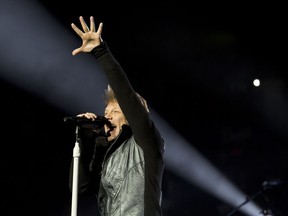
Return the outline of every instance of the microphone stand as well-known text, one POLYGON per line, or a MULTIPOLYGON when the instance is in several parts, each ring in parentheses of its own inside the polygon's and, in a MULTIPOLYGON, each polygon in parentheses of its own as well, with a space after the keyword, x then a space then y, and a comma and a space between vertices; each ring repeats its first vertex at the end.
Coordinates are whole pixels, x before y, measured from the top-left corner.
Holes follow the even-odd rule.
MULTIPOLYGON (((249 198, 249 197, 242 203, 238 206, 237 206, 230 211, 227 215, 227 216, 231 216, 235 213, 244 205, 249 202, 253 200, 259 195, 263 195, 264 199, 265 197, 263 193, 263 192, 267 190, 280 185, 284 183, 283 182, 281 179, 271 179, 273 180, 265 181, 262 184, 262 189, 258 191, 253 195, 249 198)), ((262 211, 259 213, 263 213, 264 216, 271 216, 275 214, 269 209, 266 210, 262 211)), ((279 215, 281 215, 280 213, 279 215)))
POLYGON ((76 126, 76 140, 75 145, 73 149, 73 170, 72 195, 71 212, 71 216, 75 216, 77 215, 78 197, 78 179, 79 161, 80 155, 79 136, 79 126, 76 126))
POLYGON ((115 128, 113 127, 115 126, 111 125, 110 121, 103 116, 97 116, 97 118, 93 121, 84 117, 81 117, 76 116, 72 117, 64 117, 64 122, 71 122, 75 124, 76 124, 76 140, 75 145, 73 151, 73 169, 72 190, 72 195, 71 212, 71 216, 77 216, 78 196, 78 182, 79 162, 80 155, 79 134, 79 127, 85 128, 88 129, 93 129, 96 133, 100 133, 102 128, 105 124, 106 125, 111 129, 115 128))
POLYGON ((263 189, 262 189, 258 191, 253 195, 249 198, 248 196, 245 201, 239 205, 232 209, 232 211, 230 211, 227 215, 227 216, 231 216, 235 213, 243 206, 249 202, 255 199, 258 195, 263 194, 261 193, 265 190, 263 189))

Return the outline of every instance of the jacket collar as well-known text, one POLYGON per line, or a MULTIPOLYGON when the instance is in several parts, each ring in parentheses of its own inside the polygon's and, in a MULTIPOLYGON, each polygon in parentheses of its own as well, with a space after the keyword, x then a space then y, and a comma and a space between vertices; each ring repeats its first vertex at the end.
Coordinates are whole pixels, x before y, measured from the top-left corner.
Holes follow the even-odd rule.
POLYGON ((110 146, 107 151, 105 156, 104 161, 117 149, 128 139, 132 136, 132 131, 129 125, 123 125, 121 130, 118 136, 115 140, 111 141, 110 142, 110 146))

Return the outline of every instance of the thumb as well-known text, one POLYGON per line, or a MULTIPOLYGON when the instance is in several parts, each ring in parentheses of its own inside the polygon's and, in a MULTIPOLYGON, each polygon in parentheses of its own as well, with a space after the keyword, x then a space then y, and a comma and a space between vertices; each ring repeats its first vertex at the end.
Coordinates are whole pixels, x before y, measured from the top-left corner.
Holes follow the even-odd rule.
POLYGON ((80 48, 76 48, 78 49, 74 49, 72 52, 73 57, 74 56, 78 54, 80 51, 81 53, 81 49, 80 48))

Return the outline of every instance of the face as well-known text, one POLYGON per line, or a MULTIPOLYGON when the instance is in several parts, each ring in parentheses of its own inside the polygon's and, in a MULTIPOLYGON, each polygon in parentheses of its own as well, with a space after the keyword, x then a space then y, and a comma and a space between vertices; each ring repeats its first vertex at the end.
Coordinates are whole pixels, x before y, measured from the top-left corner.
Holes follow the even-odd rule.
POLYGON ((123 124, 128 124, 126 119, 119 105, 116 101, 112 101, 110 102, 109 102, 105 109, 105 113, 104 115, 111 123, 114 127, 112 130, 105 125, 105 129, 106 135, 108 132, 108 138, 107 136, 108 141, 110 141, 116 139, 116 138, 120 132, 121 128, 123 124))

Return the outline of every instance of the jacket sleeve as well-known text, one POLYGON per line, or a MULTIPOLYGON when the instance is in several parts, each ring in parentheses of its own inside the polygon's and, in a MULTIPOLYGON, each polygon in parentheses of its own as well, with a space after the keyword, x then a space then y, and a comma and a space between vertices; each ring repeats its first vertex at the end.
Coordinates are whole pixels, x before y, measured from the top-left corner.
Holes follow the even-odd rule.
POLYGON ((152 152, 161 153, 163 149, 163 141, 158 131, 152 121, 150 117, 149 113, 146 109, 142 104, 137 95, 121 66, 111 53, 106 43, 104 41, 101 45, 95 48, 90 53, 96 57, 104 72, 122 110, 131 128, 136 141, 144 150, 147 149, 147 151, 152 152))

